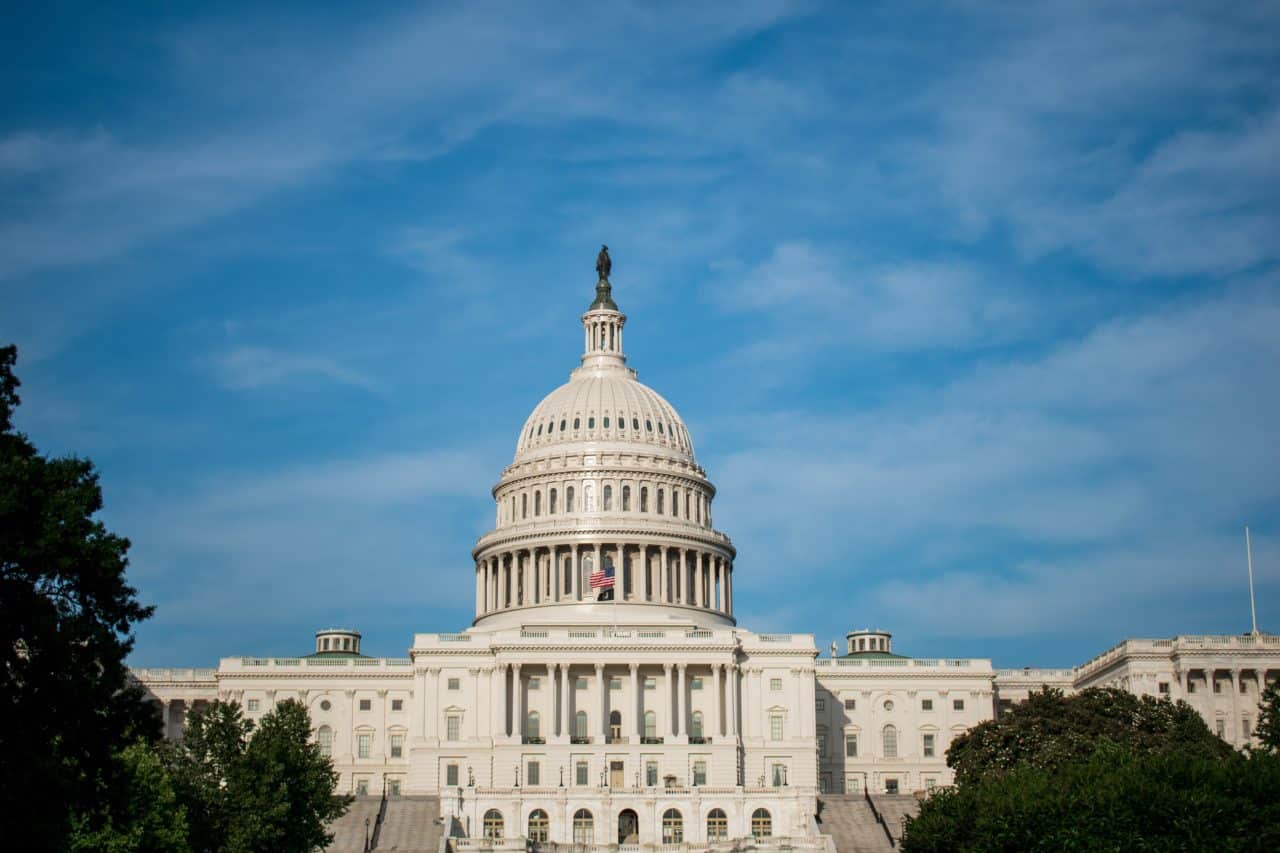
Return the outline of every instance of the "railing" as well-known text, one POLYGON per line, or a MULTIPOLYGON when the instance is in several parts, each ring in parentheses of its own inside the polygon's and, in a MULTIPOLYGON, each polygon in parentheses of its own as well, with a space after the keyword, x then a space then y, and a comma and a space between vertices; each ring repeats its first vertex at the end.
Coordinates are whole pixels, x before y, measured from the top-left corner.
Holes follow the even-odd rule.
POLYGON ((546 737, 525 735, 522 738, 522 744, 529 744, 542 745, 546 743, 546 737))
POLYGON ((981 670, 987 669, 980 663, 970 659, 949 659, 943 660, 933 659, 893 658, 855 658, 819 658, 814 661, 815 668, 822 669, 853 667, 852 668, 961 668, 981 670))
MULTIPOLYGON (((356 667, 367 668, 406 667, 411 666, 411 661, 405 658, 327 657, 320 656, 303 658, 257 658, 249 657, 224 659, 223 669, 262 668, 294 668, 299 667, 352 668, 356 667)), ((208 670, 211 676, 216 670, 208 670)))
POLYGON ((762 634, 757 636, 761 642, 772 643, 788 643, 792 641, 792 634, 762 634))
POLYGON ((876 807, 867 787, 863 786, 864 797, 874 816, 876 821, 884 831, 888 840, 890 847, 893 848, 897 846, 894 837, 887 824, 883 816, 876 807))
POLYGON ((214 681, 216 677, 216 670, 203 668, 137 668, 129 671, 139 681, 149 682, 166 681, 214 681))
POLYGON ((645 736, 641 738, 641 744, 646 745, 656 745, 664 743, 664 737, 655 737, 645 736))
POLYGON ((710 736, 690 736, 688 742, 692 745, 700 745, 713 743, 710 736))

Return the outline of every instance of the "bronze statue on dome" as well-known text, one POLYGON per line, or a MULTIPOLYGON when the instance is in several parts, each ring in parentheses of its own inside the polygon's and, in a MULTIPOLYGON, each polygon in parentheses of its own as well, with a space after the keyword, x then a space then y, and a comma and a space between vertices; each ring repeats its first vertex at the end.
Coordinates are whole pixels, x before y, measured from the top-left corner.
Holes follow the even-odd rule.
POLYGON ((611 260, 607 245, 602 245, 596 261, 596 270, 601 281, 608 281, 611 270, 611 260))

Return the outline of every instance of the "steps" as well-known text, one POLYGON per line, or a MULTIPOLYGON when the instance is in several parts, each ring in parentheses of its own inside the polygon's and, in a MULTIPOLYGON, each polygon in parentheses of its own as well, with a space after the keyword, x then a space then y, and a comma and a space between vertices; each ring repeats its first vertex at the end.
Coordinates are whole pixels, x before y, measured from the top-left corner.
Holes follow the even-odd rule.
POLYGON ((380 805, 380 797, 357 797, 344 815, 329 824, 328 829, 334 836, 334 840, 324 849, 330 853, 362 853, 365 844, 366 818, 369 822, 369 831, 372 835, 380 805))
POLYGON ((832 837, 837 853, 882 853, 893 850, 884 830, 877 821, 874 814, 862 795, 844 795, 822 794, 819 799, 819 832, 832 837))
POLYGON ((903 834, 903 821, 906 816, 915 816, 920 810, 920 803, 913 795, 884 795, 872 795, 872 799, 896 841, 900 841, 903 834))
POLYGON ((388 798, 386 813, 378 839, 377 851, 394 851, 398 853, 437 853, 444 827, 437 822, 440 815, 439 797, 411 796, 388 798))

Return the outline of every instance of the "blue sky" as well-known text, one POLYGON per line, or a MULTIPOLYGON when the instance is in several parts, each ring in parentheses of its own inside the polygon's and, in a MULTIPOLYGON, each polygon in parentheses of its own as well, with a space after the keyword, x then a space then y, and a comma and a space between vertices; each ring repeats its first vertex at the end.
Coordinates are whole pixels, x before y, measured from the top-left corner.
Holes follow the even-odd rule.
POLYGON ((471 544, 493 521, 490 494, 528 411, 575 366, 599 243, 610 244, 632 366, 682 412, 718 493, 715 522, 737 542, 736 609, 746 628, 811 632, 822 649, 854 626, 886 626, 908 654, 991 657, 1004 666, 1077 664, 1125 636, 1248 630, 1243 524, 1252 525, 1261 627, 1280 629, 1280 17, 1274 4, 899 3, 332 5, 27 4, 0 34, 0 339, 19 343, 23 427, 46 451, 88 454, 101 468, 109 525, 133 540, 131 579, 158 613, 138 631, 135 665, 211 665, 220 655, 305 653, 313 630, 336 623, 363 630, 370 653, 402 655, 414 632, 465 628, 472 614, 471 544))

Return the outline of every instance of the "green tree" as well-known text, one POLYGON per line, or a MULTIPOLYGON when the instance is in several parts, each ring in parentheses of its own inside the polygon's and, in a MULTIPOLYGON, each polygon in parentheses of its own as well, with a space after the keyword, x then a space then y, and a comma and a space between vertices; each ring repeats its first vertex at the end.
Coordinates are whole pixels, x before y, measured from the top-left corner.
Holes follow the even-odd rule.
POLYGON ((947 753, 947 764, 956 771, 956 783, 963 784, 1024 765, 1044 769, 1085 760, 1103 743, 1117 744, 1139 753, 1174 751, 1217 759, 1230 753, 1232 749, 1210 731, 1199 714, 1186 703, 1135 696, 1126 691, 1113 688, 1091 688, 1069 697, 1052 688, 1037 692, 996 719, 985 721, 954 739, 947 753))
POLYGON ((1158 851, 1271 851, 1280 849, 1280 756, 1271 753, 1233 754, 1215 758, 1200 752, 1142 752, 1106 743, 1084 760, 1048 768, 1025 764, 935 793, 923 803, 919 815, 907 821, 901 848, 904 853, 964 853, 968 851, 1061 851, 1065 850, 1158 851))
POLYGON ((93 813, 73 816, 68 849, 74 853, 148 853, 154 852, 188 853, 190 849, 185 807, 180 803, 169 768, 155 745, 140 741, 125 748, 115 759, 120 766, 116 777, 121 784, 109 792, 101 808, 93 813))
POLYGON ((128 686, 125 660, 131 648, 134 625, 149 617, 153 609, 140 605, 125 578, 129 541, 108 531, 96 517, 104 503, 93 463, 76 457, 47 458, 14 426, 13 415, 19 403, 15 346, 0 347, 0 698, 0 838, 24 838, 25 850, 65 850, 74 815, 100 815, 103 792, 118 787, 116 776, 127 768, 114 757, 136 738, 158 738, 159 721, 137 688, 128 686))
POLYGON ((1255 734, 1260 744, 1261 748, 1273 752, 1280 752, 1280 681, 1273 681, 1264 690, 1260 698, 1259 713, 1255 734))
POLYGON ((311 723, 304 705, 289 699, 264 716, 257 727, 242 717, 238 704, 216 702, 190 719, 174 773, 181 798, 188 804, 193 849, 215 853, 264 853, 278 851, 303 853, 324 846, 332 840, 324 825, 345 813, 351 798, 335 795, 338 778, 330 761, 311 740, 311 723))

